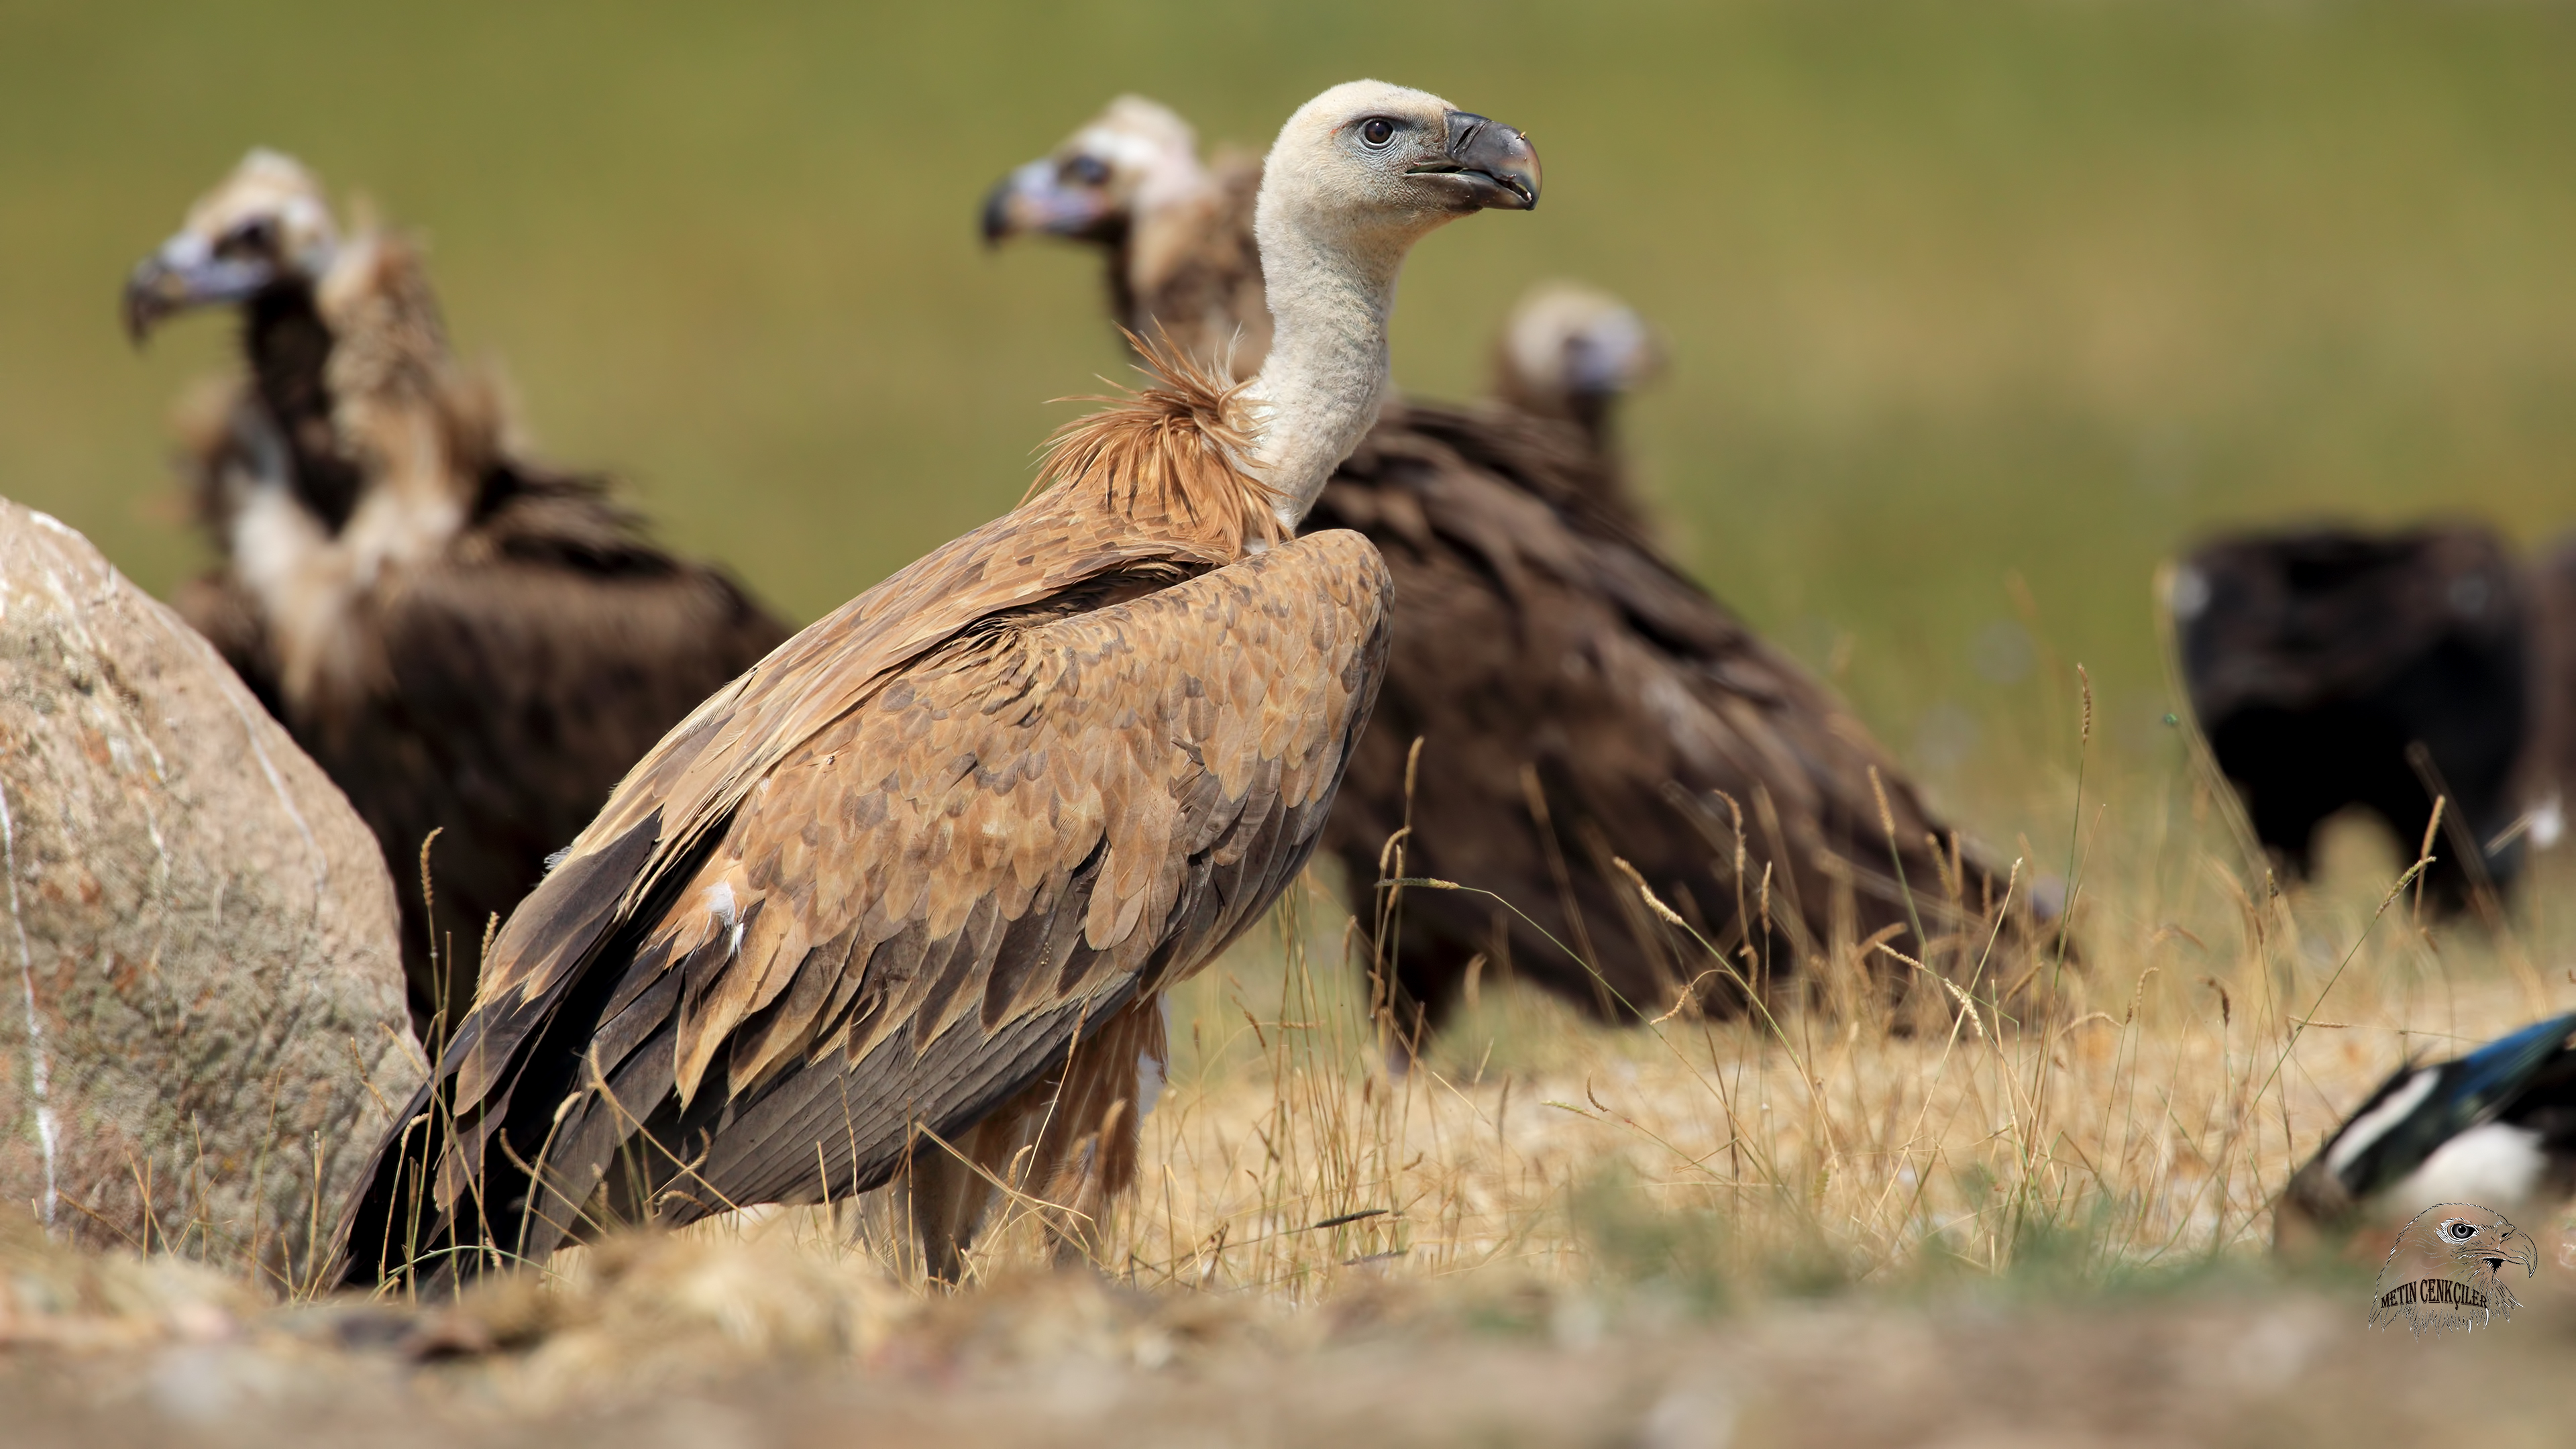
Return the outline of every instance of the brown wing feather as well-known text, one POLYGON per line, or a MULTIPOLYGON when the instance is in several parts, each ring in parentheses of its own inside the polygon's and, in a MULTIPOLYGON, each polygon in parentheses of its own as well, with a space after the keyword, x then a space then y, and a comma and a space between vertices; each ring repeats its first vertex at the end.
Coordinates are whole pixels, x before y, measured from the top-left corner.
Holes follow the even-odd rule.
MULTIPOLYGON (((465 1210, 463 1189, 509 1177, 488 1144, 546 1168, 519 1248, 539 1252, 561 1239, 640 1123, 664 1151, 646 1186, 688 1190, 660 1210, 683 1219, 726 1203, 809 1199, 882 1181, 903 1155, 912 1121, 952 1133, 1058 1064, 1077 1031, 1196 968, 1266 910, 1318 840, 1347 749, 1366 715, 1384 657, 1386 576, 1374 548, 1347 532, 1299 539, 1127 602, 1070 617, 992 618, 907 667, 866 706, 827 724, 770 769, 617 947, 575 952, 585 985, 539 998, 549 1018, 517 1031, 534 1053, 469 1040, 450 1061, 465 1159, 434 1215, 465 1210), (595 1046, 580 1075, 540 1084, 550 1041, 595 1046)), ((567 932, 555 896, 624 893, 624 869, 586 873, 573 861, 510 924, 521 940, 567 932)), ((377 1269, 358 1224, 362 1277, 377 1269)))

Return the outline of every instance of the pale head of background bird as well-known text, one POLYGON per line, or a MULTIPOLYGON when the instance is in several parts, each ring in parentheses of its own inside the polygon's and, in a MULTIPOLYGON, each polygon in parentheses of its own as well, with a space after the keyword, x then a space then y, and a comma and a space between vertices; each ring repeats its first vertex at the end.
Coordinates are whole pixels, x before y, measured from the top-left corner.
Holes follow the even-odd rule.
POLYGON ((224 181, 192 205, 180 230, 133 270, 124 293, 124 313, 130 335, 139 343, 157 323, 177 313, 199 307, 247 301, 273 286, 315 283, 329 271, 340 251, 340 236, 318 179, 300 163, 278 152, 254 148, 224 181))
POLYGON ((2537 1248, 2533 1239, 2502 1216, 2482 1206, 2457 1202, 2437 1204, 2417 1216, 2399 1235, 2378 1277, 2371 1324, 2378 1328, 2404 1317, 2417 1333, 2480 1327, 2520 1306, 2507 1287, 2502 1270, 2509 1264, 2520 1264, 2528 1279, 2536 1270, 2537 1248), (2484 1308, 2468 1302, 2444 1301, 2417 1288, 2404 1303, 2387 1303, 2388 1295, 2429 1280, 2462 1285, 2483 1300, 2484 1308))
POLYGON ((1018 167, 989 193, 982 215, 982 233, 988 244, 1025 234, 1043 234, 1102 243, 1118 242, 1136 216, 1180 203, 1205 191, 1210 178, 1199 160, 1195 133, 1188 123, 1168 108, 1143 97, 1124 94, 1045 157, 1018 167))
POLYGON ((1664 348, 1654 331, 1633 308, 1607 292, 1578 283, 1552 280, 1531 288, 1516 305, 1496 346, 1496 393, 1524 411, 1572 420, 1598 440, 1618 399, 1652 381, 1664 367, 1664 348))

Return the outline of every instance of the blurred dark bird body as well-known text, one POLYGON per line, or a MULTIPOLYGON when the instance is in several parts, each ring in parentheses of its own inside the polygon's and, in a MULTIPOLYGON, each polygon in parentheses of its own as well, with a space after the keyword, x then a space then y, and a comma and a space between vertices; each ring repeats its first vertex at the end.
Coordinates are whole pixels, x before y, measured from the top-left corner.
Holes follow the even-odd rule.
POLYGON ((2429 898, 2449 909, 2467 904, 2478 879, 2508 883, 2521 864, 2519 843, 2485 849, 2517 816, 2516 774, 2529 732, 2527 636, 2521 588, 2501 542, 2483 528, 2450 525, 2382 535, 2330 528, 2224 539, 2196 549, 2173 574, 2170 601, 2192 707, 2220 767, 2244 798, 2256 835, 2294 878, 2309 871, 2315 829, 2330 815, 2357 804, 2387 822, 2410 857, 2423 841, 2437 793, 2447 795, 2446 826, 2426 881, 2429 898))
POLYGON ((2564 838, 2569 801, 2576 798, 2576 536, 2566 536, 2547 548, 2529 571, 2531 656, 2532 728, 2521 779, 2530 808, 2530 837, 2532 845, 2546 851, 2564 838))
POLYGON ((905 1167, 929 1271, 953 1279, 999 1184, 1048 1205, 1051 1225, 1074 1236, 1127 1186, 1164 1051, 1160 996, 1258 920, 1310 856, 1384 665, 1386 570, 1368 541, 1341 530, 1289 537, 1328 473, 1376 412, 1395 277, 1415 237, 1474 209, 1535 203, 1536 159, 1518 134, 1421 93, 1366 82, 1326 92, 1289 119, 1263 197, 1265 256, 1307 285, 1280 308, 1274 365, 1239 386, 1174 364, 1154 387, 1060 431, 1040 489, 1011 513, 932 552, 802 632, 690 715, 648 754, 497 938, 479 1002, 342 1220, 345 1279, 364 1284, 416 1262, 437 1279, 476 1269, 488 1244, 530 1258, 610 1221, 684 1222, 739 1205, 825 1201, 877 1188, 905 1167))
POLYGON ((249 376, 194 421, 186 453, 198 514, 226 562, 181 590, 175 602, 350 797, 377 836, 399 885, 412 1013, 425 1038, 438 1013, 452 1023, 468 1006, 487 922, 510 911, 662 731, 785 638, 788 631, 722 572, 673 558, 608 498, 603 480, 534 465, 515 444, 497 386, 454 362, 419 256, 402 239, 371 228, 341 239, 310 176, 284 158, 256 152, 130 284, 129 319, 138 335, 169 311, 238 302, 249 376), (431 835, 432 904, 422 900, 417 862, 431 835))
MULTIPOLYGON (((1612 858, 1625 859, 1748 978, 1873 935, 1925 961, 1890 860, 1899 857, 1925 926, 1972 966, 1986 939, 1975 917, 2003 904, 2004 882, 1966 849, 1829 689, 1755 635, 1655 549, 1609 444, 1610 407, 1656 361, 1653 340, 1631 312, 1598 295, 1558 287, 1523 309, 1498 350, 1501 404, 1394 403, 1326 487, 1309 523, 1358 530, 1377 544, 1395 581, 1388 682, 1354 756, 1325 838, 1406 993, 1434 1025, 1459 1001, 1482 960, 1613 1019, 1660 1013, 1686 988, 1711 1007, 1741 1003, 1741 991, 1645 905, 1612 858), (1455 881, 1475 891, 1409 888, 1382 922, 1365 897, 1383 873, 1455 881), (1883 782, 1893 841, 1870 778, 1883 782)), ((1260 336, 1236 326, 1262 288, 1249 257, 1248 186, 1235 162, 1202 169, 1189 128, 1161 107, 1130 97, 997 188, 984 211, 987 239, 1037 230, 1107 245, 1112 302, 1126 331, 1244 371, 1260 362, 1260 336)))

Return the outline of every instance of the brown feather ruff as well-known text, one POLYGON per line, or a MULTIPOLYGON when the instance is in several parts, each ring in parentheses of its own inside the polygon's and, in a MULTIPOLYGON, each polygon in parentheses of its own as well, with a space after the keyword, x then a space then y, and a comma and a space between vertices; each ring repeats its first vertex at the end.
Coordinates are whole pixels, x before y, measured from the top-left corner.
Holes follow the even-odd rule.
POLYGON ((1102 410, 1066 423, 1049 438, 1031 497, 1052 487, 1100 487, 1102 507, 1130 516, 1142 510, 1204 524, 1235 555, 1281 541, 1288 535, 1277 514, 1278 494, 1248 470, 1255 432, 1242 397, 1250 381, 1234 381, 1175 346, 1166 333, 1157 344, 1121 329, 1153 384, 1119 393, 1062 399, 1103 404, 1102 410))

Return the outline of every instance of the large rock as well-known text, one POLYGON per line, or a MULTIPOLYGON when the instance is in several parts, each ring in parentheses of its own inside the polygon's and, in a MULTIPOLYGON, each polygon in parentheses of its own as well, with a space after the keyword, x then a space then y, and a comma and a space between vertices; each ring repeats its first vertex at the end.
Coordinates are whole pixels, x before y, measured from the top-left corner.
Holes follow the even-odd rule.
POLYGON ((58 1233, 92 1241, 167 1248, 293 1282, 306 1273, 316 1225, 327 1234, 355 1172, 423 1071, 404 1008, 394 888, 373 837, 349 804, 202 639, 57 520, 0 499, 0 998, 0 1200, 28 1206, 58 1233))

